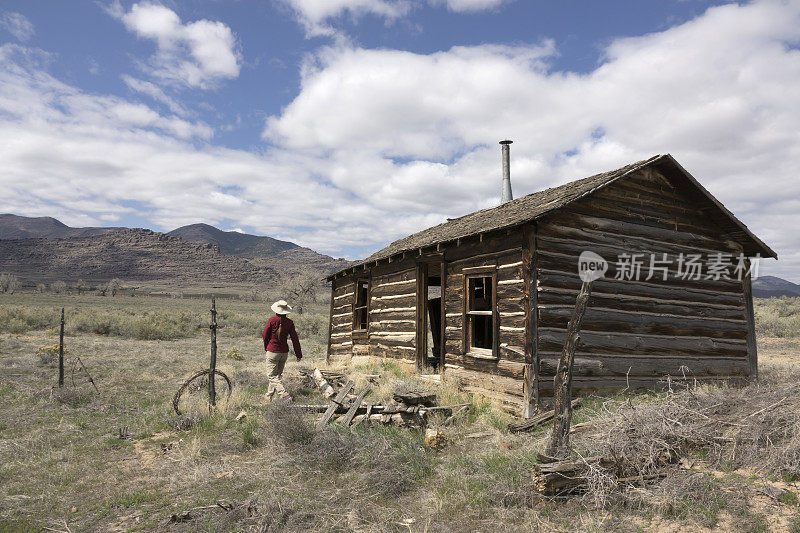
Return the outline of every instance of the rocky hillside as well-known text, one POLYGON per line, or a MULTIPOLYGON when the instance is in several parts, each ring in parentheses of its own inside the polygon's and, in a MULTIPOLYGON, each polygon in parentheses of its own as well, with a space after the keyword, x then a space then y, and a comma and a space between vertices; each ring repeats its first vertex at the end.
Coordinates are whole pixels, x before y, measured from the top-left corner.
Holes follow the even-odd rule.
POLYGON ((53 217, 27 217, 10 214, 0 214, 0 239, 52 238, 60 238, 81 237, 104 234, 124 229, 117 227, 91 227, 77 228, 69 227, 53 217))
POLYGON ((247 257, 265 257, 288 250, 297 249, 298 245, 291 242, 278 240, 270 237, 247 234, 234 231, 224 231, 207 224, 193 224, 178 228, 168 233, 168 235, 179 237, 188 242, 212 244, 218 246, 221 252, 225 254, 247 257))
POLYGON ((284 241, 264 236, 259 236, 232 231, 223 231, 206 224, 193 224, 178 228, 168 233, 168 235, 179 237, 188 242, 211 244, 217 246, 222 253, 250 259, 254 264, 281 272, 288 271, 293 272, 305 269, 311 269, 324 274, 346 267, 348 262, 342 259, 335 259, 288 241, 284 241))
POLYGON ((171 280, 193 283, 199 282, 268 283, 276 278, 276 271, 264 265, 256 265, 242 258, 222 254, 217 247, 207 244, 189 243, 179 238, 143 229, 124 229, 100 235, 68 238, 44 239, 8 239, 0 241, 0 271, 9 272, 28 278, 44 275, 52 279, 73 280, 82 278, 88 281, 118 278, 128 281, 171 280))
POLYGON ((791 282, 775 276, 762 276, 752 282, 753 292, 753 296, 762 298, 788 296, 791 297, 800 297, 800 285, 791 282))
POLYGON ((72 228, 51 217, 25 217, 3 213, 0 217, 0 272, 9 272, 31 280, 39 278, 70 280, 103 280, 117 278, 124 280, 172 280, 182 282, 228 282, 261 284, 273 281, 281 275, 310 270, 321 278, 333 271, 343 268, 349 263, 345 260, 333 258, 289 242, 272 238, 221 230, 205 224, 195 224, 179 228, 167 234, 144 229, 112 228, 72 228))

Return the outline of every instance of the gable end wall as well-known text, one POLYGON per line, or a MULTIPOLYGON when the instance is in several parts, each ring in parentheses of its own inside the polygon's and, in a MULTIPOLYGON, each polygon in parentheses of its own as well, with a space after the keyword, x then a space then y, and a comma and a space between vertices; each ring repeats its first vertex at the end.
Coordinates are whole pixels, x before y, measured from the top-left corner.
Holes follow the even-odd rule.
POLYGON ((658 276, 646 281, 651 252, 675 260, 679 254, 706 254, 720 252, 733 254, 735 264, 742 247, 726 237, 704 213, 702 207, 657 172, 647 169, 617 182, 552 214, 537 223, 536 273, 538 281, 537 298, 538 347, 540 390, 551 395, 552 380, 565 339, 566 329, 581 283, 577 273, 578 257, 583 250, 594 251, 606 259, 611 267, 604 278, 595 282, 582 325, 580 342, 576 355, 573 387, 578 388, 658 387, 665 385, 667 378, 729 379, 738 380, 752 375, 748 346, 748 324, 743 282, 732 280, 678 280, 673 266, 665 282, 658 276), (617 256, 622 253, 645 253, 640 281, 615 280, 617 256))

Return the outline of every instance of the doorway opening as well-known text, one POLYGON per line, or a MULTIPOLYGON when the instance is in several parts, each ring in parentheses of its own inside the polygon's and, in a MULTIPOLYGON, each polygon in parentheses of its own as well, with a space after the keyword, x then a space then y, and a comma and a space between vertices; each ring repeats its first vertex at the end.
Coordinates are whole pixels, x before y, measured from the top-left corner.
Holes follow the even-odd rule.
POLYGON ((427 278, 426 297, 427 318, 426 323, 426 351, 425 364, 432 367, 436 373, 439 373, 439 369, 442 357, 442 342, 441 335, 442 315, 441 317, 442 303, 441 277, 437 276, 431 276, 427 278))
POLYGON ((420 369, 427 368, 432 369, 436 373, 441 373, 444 365, 445 352, 444 339, 444 318, 443 279, 445 272, 445 263, 439 259, 432 259, 419 262, 417 266, 417 364, 420 369))

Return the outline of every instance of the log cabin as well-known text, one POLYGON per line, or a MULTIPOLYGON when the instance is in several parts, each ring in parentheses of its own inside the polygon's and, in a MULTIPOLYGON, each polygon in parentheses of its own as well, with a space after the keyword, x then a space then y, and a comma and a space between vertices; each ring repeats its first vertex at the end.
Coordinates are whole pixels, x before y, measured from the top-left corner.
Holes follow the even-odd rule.
POLYGON ((398 240, 369 257, 327 277, 332 286, 327 360, 334 363, 366 357, 388 358, 456 375, 467 390, 481 393, 526 416, 533 415, 543 398, 552 395, 553 378, 579 287, 579 257, 589 250, 607 262, 605 275, 594 282, 575 357, 573 380, 574 389, 659 388, 675 379, 743 381, 757 376, 757 355, 752 301, 750 257, 778 257, 670 155, 662 155, 512 200, 507 140, 503 142, 502 205, 462 216, 398 240))

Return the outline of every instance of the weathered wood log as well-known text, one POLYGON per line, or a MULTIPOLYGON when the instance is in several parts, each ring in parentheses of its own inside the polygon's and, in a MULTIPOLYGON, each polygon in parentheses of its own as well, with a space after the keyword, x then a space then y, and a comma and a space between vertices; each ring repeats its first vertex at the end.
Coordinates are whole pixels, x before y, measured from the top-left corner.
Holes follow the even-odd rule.
MULTIPOLYGON (((596 283, 593 288, 592 298, 593 308, 600 308, 614 310, 620 312, 641 313, 645 315, 657 316, 663 314, 690 319, 725 319, 744 320, 744 311, 742 305, 728 305, 724 304, 712 305, 702 302, 664 299, 656 297, 647 297, 634 294, 612 294, 603 292, 600 286, 596 283)), ((564 306, 573 306, 579 289, 556 289, 545 287, 538 293, 538 298, 543 307, 564 306)))
POLYGON ((338 372, 323 370, 320 371, 324 378, 330 382, 338 380, 344 380, 346 377, 346 375, 338 372))
POLYGON ((587 484, 586 476, 592 465, 600 464, 603 460, 596 457, 580 460, 563 460, 534 465, 534 485, 539 493, 548 496, 561 496, 578 492, 585 489, 587 484))
MULTIPOLYGON (((718 240, 705 239, 689 234, 679 234, 675 232, 660 234, 655 234, 651 231, 638 231, 638 235, 633 233, 618 233, 590 228, 553 224, 544 224, 540 228, 539 233, 544 238, 558 238, 575 242, 589 242, 612 246, 618 246, 622 241, 635 250, 651 250, 662 253, 706 253, 727 249, 730 245, 718 240)), ((630 228, 635 232, 638 228, 634 227, 630 228)), ((607 224, 611 221, 602 221, 607 224)))
MULTIPOLYGON (((563 496, 582 492, 587 489, 587 477, 593 469, 598 469, 614 478, 615 482, 619 484, 636 484, 666 476, 665 472, 635 473, 635 468, 624 467, 612 458, 598 456, 573 460, 558 460, 551 457, 539 455, 539 464, 534 464, 534 485, 539 492, 546 496, 563 496)), ((665 455, 657 460, 657 466, 663 466, 676 461, 677 456, 665 455)))
MULTIPOLYGON (((744 319, 719 319, 699 317, 675 316, 663 313, 650 313, 636 310, 620 311, 604 308, 588 310, 583 320, 582 329, 601 332, 608 331, 619 333, 651 334, 677 336, 706 337, 728 339, 744 339, 746 335, 746 324, 744 319)), ((557 306, 543 305, 540 309, 539 322, 543 328, 564 328, 572 311, 567 305, 557 306)))
POLYGON ((370 336, 395 333, 400 334, 408 333, 414 329, 415 325, 415 321, 412 319, 382 319, 376 316, 376 319, 371 321, 368 330, 370 336))
MULTIPOLYGON (((607 277, 596 281, 593 290, 611 295, 617 295, 621 298, 651 298, 681 303, 687 305, 711 304, 711 306, 742 306, 744 301, 741 294, 736 292, 724 292, 696 287, 676 286, 671 279, 669 284, 650 281, 630 280, 618 280, 607 277)), ((581 282, 572 269, 568 270, 559 264, 549 264, 538 259, 537 266, 539 273, 540 284, 539 291, 546 291, 551 288, 555 290, 571 290, 575 294, 579 289, 581 282)))
MULTIPOLYGON (((369 411, 374 414, 390 414, 403 413, 407 414, 422 413, 426 413, 432 411, 441 411, 447 414, 453 410, 466 406, 472 405, 470 403, 429 407, 423 406, 405 406, 396 404, 388 405, 375 405, 371 404, 358 406, 356 413, 359 415, 369 411)), ((353 404, 344 402, 325 405, 326 404, 302 404, 290 403, 286 408, 303 410, 314 413, 320 413, 327 412, 332 406, 336 407, 333 414, 345 414, 353 404)))
POLYGON ((750 364, 750 378, 755 380, 758 376, 758 363, 757 346, 753 304, 752 285, 752 281, 750 271, 750 261, 746 260, 745 265, 748 270, 742 283, 746 314, 747 328, 747 342, 748 360, 750 364))
POLYGON ((390 425, 402 427, 417 428, 423 428, 427 423, 425 413, 406 414, 408 413, 396 413, 394 414, 383 414, 357 415, 353 422, 353 426, 363 422, 367 422, 374 425, 390 425))
POLYGON ((318 368, 315 368, 313 372, 312 376, 317 386, 320 391, 326 398, 330 398, 335 394, 335 390, 323 376, 321 372, 318 368))
POLYGON ((356 415, 353 421, 352 426, 356 426, 362 421, 369 420, 373 410, 373 404, 368 404, 365 411, 363 415, 356 415))
MULTIPOLYGON (((448 362, 473 371, 508 378, 515 380, 521 380, 523 376, 525 366, 524 362, 504 359, 480 358, 469 355, 465 355, 448 351, 448 362)), ((509 383, 514 390, 521 388, 509 383)))
MULTIPOLYGON (((662 270, 654 271, 654 277, 648 281, 650 256, 648 252, 626 248, 621 248, 617 251, 606 250, 587 242, 584 246, 576 246, 574 250, 565 250, 540 249, 536 251, 543 268, 554 269, 567 272, 573 267, 581 252, 577 250, 590 246, 605 257, 618 257, 618 254, 627 253, 635 253, 640 254, 639 259, 641 261, 639 283, 646 283, 667 285, 673 287, 691 288, 717 292, 734 296, 741 294, 737 287, 738 281, 721 279, 707 279, 705 275, 698 279, 694 276, 681 277, 675 267, 668 269, 668 279, 664 281, 662 270)), ((620 264, 609 262, 608 269, 605 274, 607 280, 616 279, 620 264)), ((627 276, 622 282, 637 281, 634 275, 632 280, 627 270, 627 276)), ((668 256, 668 260, 677 266, 677 258, 668 256)), ((661 254, 656 252, 655 259, 661 259, 661 254)))
POLYGON ((414 358, 416 351, 415 347, 401 346, 393 346, 391 347, 383 344, 371 343, 369 346, 369 356, 379 358, 385 358, 398 360, 415 364, 415 360, 414 358))
POLYGON ((436 391, 428 391, 412 390, 410 391, 398 391, 394 392, 393 397, 394 401, 407 405, 423 405, 430 406, 434 405, 436 398, 436 391))
POLYGON ((317 424, 317 429, 321 428, 328 424, 334 414, 338 408, 342 407, 343 400, 353 387, 354 383, 351 380, 346 383, 333 400, 321 419, 317 424))
MULTIPOLYGON (((686 354, 661 355, 657 354, 649 355, 593 354, 583 353, 576 356, 573 371, 573 380, 585 377, 623 377, 638 378, 645 377, 661 379, 668 375, 678 378, 687 378, 730 375, 748 375, 749 363, 744 355, 737 357, 716 356, 712 354, 705 356, 694 356, 686 354)), ((559 354, 552 352, 540 352, 541 376, 553 376, 557 369, 559 354)))
POLYGON ((331 293, 329 309, 329 326, 327 343, 326 358, 326 363, 330 363, 331 351, 332 337, 333 333, 335 309, 335 303, 334 298, 336 295, 336 281, 334 280, 331 285, 331 293))
POLYGON ((576 301, 575 310, 567 328, 567 338, 554 380, 554 421, 553 430, 547 448, 547 454, 554 457, 567 457, 569 453, 569 430, 572 413, 571 397, 572 391, 572 371, 575 350, 579 341, 581 321, 586 309, 591 292, 592 286, 592 280, 584 280, 581 290, 576 301))
POLYGON ((350 425, 350 424, 355 416, 357 411, 366 395, 370 392, 371 387, 368 383, 366 386, 356 398, 351 405, 341 423, 346 426, 350 425))
MULTIPOLYGON (((511 432, 523 432, 532 430, 541 425, 552 420, 555 414, 555 410, 549 410, 517 423, 512 423, 508 425, 508 430, 511 432)), ((574 410, 581 402, 581 398, 577 398, 571 401, 571 406, 574 410)))
MULTIPOLYGON (((586 331, 582 331, 581 336, 586 346, 590 346, 594 353, 618 354, 623 353, 643 355, 662 354, 666 356, 676 353, 698 356, 712 355, 739 356, 747 356, 747 342, 743 339, 723 339, 707 337, 677 337, 669 335, 659 335, 586 331)), ((540 328, 540 351, 559 351, 564 345, 569 334, 567 330, 559 328, 540 328)))

